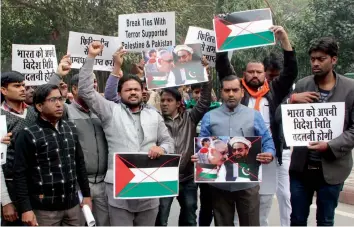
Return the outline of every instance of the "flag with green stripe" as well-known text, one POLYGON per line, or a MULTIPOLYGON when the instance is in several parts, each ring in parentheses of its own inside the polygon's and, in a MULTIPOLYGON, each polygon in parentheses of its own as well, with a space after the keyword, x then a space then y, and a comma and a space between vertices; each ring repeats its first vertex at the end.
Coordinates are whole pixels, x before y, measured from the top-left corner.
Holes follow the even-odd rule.
POLYGON ((217 165, 200 163, 197 163, 196 165, 195 178, 195 182, 214 182, 217 178, 218 169, 217 171, 217 165))
POLYGON ((274 33, 269 30, 271 26, 273 26, 271 10, 269 9, 260 9, 256 10, 253 10, 231 13, 222 18, 216 16, 213 21, 215 34, 216 34, 216 52, 223 52, 232 50, 243 49, 262 46, 271 45, 275 45, 275 38, 274 33))
POLYGON ((152 198, 171 197, 178 196, 179 184, 179 167, 180 155, 163 155, 156 159, 150 159, 146 153, 116 153, 114 160, 114 198, 119 199, 141 199, 152 198))

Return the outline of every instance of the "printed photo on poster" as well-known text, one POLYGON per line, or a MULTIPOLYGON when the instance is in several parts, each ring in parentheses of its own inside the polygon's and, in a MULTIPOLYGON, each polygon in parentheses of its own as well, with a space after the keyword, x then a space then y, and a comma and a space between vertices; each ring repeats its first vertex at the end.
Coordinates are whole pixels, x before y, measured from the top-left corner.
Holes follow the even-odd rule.
POLYGON ((168 87, 172 87, 204 82, 208 81, 208 77, 206 69, 201 63, 202 55, 200 42, 195 44, 179 45, 172 47, 153 49, 147 51, 143 51, 142 53, 146 63, 144 67, 145 69, 145 76, 148 89, 155 89, 168 87))
POLYGON ((147 153, 136 153, 114 153, 114 184, 113 197, 116 199, 143 199, 154 198, 173 197, 178 196, 179 186, 179 169, 180 155, 170 154, 163 155, 156 159, 152 159, 148 157, 147 153))
POLYGON ((262 172, 261 163, 256 160, 257 153, 261 153, 261 137, 233 137, 224 136, 220 137, 195 137, 195 154, 198 158, 198 161, 195 165, 195 182, 200 183, 210 183, 215 182, 219 183, 246 182, 262 182, 262 172))

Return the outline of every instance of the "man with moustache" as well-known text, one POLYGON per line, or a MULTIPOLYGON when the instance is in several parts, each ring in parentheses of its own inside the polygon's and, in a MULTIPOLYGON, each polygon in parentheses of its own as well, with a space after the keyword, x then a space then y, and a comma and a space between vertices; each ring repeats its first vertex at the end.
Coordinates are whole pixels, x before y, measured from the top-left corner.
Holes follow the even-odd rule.
MULTIPOLYGON (((284 59, 284 65, 282 73, 271 81, 266 80, 266 76, 265 67, 262 62, 252 61, 247 64, 242 81, 245 91, 241 103, 260 112, 273 138, 279 138, 279 128, 275 120, 275 112, 277 108, 288 94, 298 74, 297 63, 295 52, 292 47, 287 34, 283 27, 279 26, 274 26, 269 29, 274 33, 276 40, 280 42, 283 49, 284 59)), ((286 191, 277 192, 277 185, 285 185, 290 183, 285 178, 277 176, 277 174, 287 174, 287 168, 282 168, 282 165, 289 165, 289 162, 283 163, 279 140, 274 139, 274 143, 276 148, 276 156, 277 160, 262 168, 263 174, 263 179, 261 183, 260 194, 260 222, 261 226, 268 226, 268 217, 273 201, 273 197, 276 192, 278 196, 283 194, 288 195, 286 191)), ((229 61, 226 53, 224 54, 218 54, 216 60, 216 70, 218 71, 220 78, 233 74, 233 69, 229 61)), ((282 223, 283 226, 288 226, 290 221, 288 215, 291 209, 288 203, 279 204, 282 223), (288 221, 283 222, 284 219, 288 221)), ((234 219, 237 221, 237 217, 234 219)))
MULTIPOLYGON (((244 93, 241 81, 238 77, 231 75, 222 79, 221 86, 221 95, 223 102, 223 106, 210 111, 203 116, 200 137, 221 136, 240 136, 247 137, 258 136, 262 137, 262 153, 257 154, 257 160, 263 164, 267 164, 273 161, 275 153, 274 144, 269 132, 261 115, 258 111, 245 106, 240 103, 244 93)), ((245 226, 259 226, 259 197, 259 183, 247 183, 242 184, 224 183, 219 183, 211 184, 211 193, 214 218, 216 226, 230 226, 234 225, 235 207, 239 215, 240 225, 245 226)), ((198 161, 197 156, 191 156, 194 162, 198 161)))
POLYGON ((37 86, 26 86, 25 89, 26 98, 25 103, 28 105, 32 105, 33 103, 33 94, 37 86))
POLYGON ((292 208, 291 219, 291 226, 306 226, 314 193, 316 191, 317 205, 316 217, 318 226, 334 226, 335 210, 338 204, 338 199, 344 183, 351 171, 353 166, 352 151, 354 147, 354 80, 343 76, 336 72, 334 68, 338 60, 338 44, 333 38, 327 37, 323 37, 312 41, 308 52, 313 74, 298 81, 293 93, 287 103, 318 103, 345 102, 345 111, 344 122, 343 133, 337 137, 327 142, 323 141, 311 142, 308 147, 294 147, 293 149, 289 173, 290 177, 291 204, 292 208))
POLYGON ((154 109, 142 102, 142 92, 143 86, 139 77, 132 75, 126 75, 121 78, 118 85, 118 92, 121 99, 121 103, 115 103, 107 100, 94 90, 92 73, 95 57, 102 52, 104 46, 100 42, 96 41, 89 45, 89 51, 88 56, 79 74, 78 92, 79 96, 87 105, 92 112, 96 114, 101 121, 102 125, 108 144, 108 168, 105 179, 106 193, 108 200, 110 223, 113 226, 128 226, 145 225, 150 226, 154 225, 158 211, 159 202, 159 198, 147 199, 140 199, 126 200, 114 199, 113 194, 113 157, 116 152, 140 152, 146 154, 149 158, 154 159, 165 154, 174 152, 174 142, 170 135, 161 115, 154 109))
POLYGON ((14 179, 16 196, 16 205, 22 215, 22 222, 30 226, 40 225, 41 226, 80 225, 80 209, 78 192, 76 187, 78 182, 84 199, 80 205, 87 205, 92 209, 89 184, 86 171, 84 157, 77 135, 76 126, 70 122, 62 120, 65 97, 62 96, 58 86, 49 84, 45 84, 38 87, 34 94, 34 105, 38 115, 37 121, 22 130, 16 138, 15 149, 14 179))

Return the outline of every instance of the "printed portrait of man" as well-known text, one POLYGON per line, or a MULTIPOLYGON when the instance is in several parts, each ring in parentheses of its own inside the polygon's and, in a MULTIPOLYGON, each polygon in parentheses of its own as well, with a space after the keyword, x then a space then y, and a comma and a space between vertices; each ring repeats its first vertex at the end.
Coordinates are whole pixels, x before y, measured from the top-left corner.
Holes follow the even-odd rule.
POLYGON ((229 144, 231 147, 232 148, 230 154, 229 153, 230 160, 234 161, 232 162, 243 163, 247 163, 247 159, 249 151, 252 145, 252 144, 250 141, 243 137, 233 137, 229 142, 229 144))

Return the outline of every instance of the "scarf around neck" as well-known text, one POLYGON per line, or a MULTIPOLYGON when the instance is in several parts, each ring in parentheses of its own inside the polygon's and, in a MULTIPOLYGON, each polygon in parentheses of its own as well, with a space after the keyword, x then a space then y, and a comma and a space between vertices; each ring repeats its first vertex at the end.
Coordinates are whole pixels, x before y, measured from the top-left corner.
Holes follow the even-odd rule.
POLYGON ((252 90, 246 83, 244 79, 242 79, 242 84, 251 96, 256 99, 256 100, 255 104, 254 109, 258 111, 260 110, 260 102, 262 98, 263 97, 270 91, 269 86, 267 81, 266 79, 262 87, 257 91, 252 90))

